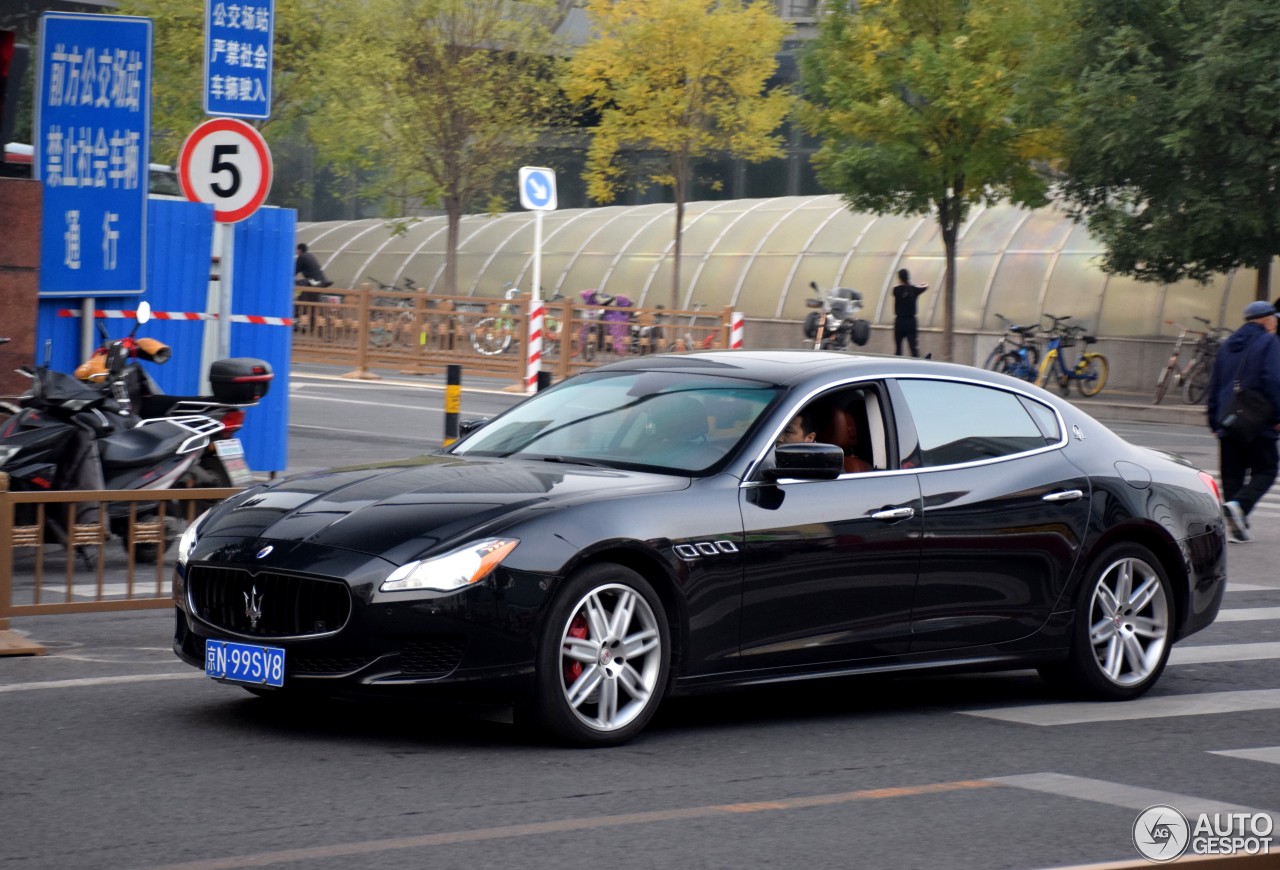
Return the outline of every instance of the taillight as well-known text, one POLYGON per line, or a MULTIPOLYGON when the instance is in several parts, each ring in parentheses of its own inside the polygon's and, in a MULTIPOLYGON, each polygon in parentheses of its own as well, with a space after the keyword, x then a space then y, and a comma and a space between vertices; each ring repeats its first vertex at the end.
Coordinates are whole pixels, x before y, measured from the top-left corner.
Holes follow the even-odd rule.
POLYGON ((221 420, 225 430, 228 435, 234 434, 238 429, 242 427, 245 419, 245 411, 236 409, 228 411, 221 420))
POLYGON ((1201 470, 1198 475, 1217 502, 1221 503, 1221 493, 1215 478, 1210 474, 1201 470))

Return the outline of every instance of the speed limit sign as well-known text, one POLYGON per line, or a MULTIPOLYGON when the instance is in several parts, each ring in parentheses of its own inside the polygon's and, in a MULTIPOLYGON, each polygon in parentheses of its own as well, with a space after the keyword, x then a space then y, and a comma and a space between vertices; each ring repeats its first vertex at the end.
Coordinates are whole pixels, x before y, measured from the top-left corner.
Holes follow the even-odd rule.
POLYGON ((224 223, 238 222, 252 215, 266 199, 272 180, 272 162, 266 142, 254 127, 235 118, 215 118, 200 124, 187 138, 182 147, 179 162, 179 172, 182 188, 188 200, 212 204, 215 220, 224 223))

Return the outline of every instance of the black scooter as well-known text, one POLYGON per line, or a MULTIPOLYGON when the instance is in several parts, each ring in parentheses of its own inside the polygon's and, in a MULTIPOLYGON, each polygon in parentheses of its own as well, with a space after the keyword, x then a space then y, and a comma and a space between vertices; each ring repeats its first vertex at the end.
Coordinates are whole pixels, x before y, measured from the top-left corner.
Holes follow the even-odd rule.
MULTIPOLYGON (((8 474, 12 491, 90 490, 164 490, 175 486, 202 457, 212 438, 224 429, 221 423, 201 414, 143 420, 125 408, 110 394, 50 368, 48 349, 43 366, 23 372, 33 379, 30 388, 20 400, 21 411, 0 424, 0 470, 8 474)), ((108 528, 128 546, 127 524, 131 519, 157 515, 158 503, 113 503, 108 510, 108 528)), ((66 541, 65 520, 52 510, 44 516, 47 541, 66 541)), ((140 543, 134 545, 134 558, 141 562, 154 562, 160 555, 160 543, 140 543)), ((99 521, 97 504, 80 505, 74 521, 78 524, 99 521)), ((20 505, 15 520, 20 526, 36 523, 36 505, 20 505)), ((123 356, 117 353, 110 362, 114 373, 123 370, 123 356)))

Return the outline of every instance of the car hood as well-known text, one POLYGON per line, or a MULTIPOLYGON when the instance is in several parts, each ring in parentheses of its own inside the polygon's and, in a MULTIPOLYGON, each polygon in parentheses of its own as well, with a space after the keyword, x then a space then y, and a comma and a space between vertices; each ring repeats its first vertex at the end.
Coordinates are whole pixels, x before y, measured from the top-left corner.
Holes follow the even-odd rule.
POLYGON ((207 518, 200 531, 201 537, 212 536, 290 541, 387 556, 394 561, 413 557, 441 542, 519 512, 648 492, 678 490, 689 486, 690 478, 542 461, 502 459, 475 459, 430 454, 408 460, 313 473, 254 489, 232 498, 207 518))

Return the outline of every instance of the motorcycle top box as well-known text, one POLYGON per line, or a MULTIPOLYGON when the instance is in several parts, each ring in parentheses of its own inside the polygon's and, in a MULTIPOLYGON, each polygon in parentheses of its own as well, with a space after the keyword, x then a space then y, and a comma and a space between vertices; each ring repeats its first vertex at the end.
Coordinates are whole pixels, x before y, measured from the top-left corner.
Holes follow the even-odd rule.
POLYGON ((213 362, 210 368, 210 381, 214 397, 220 402, 231 404, 253 404, 267 394, 273 375, 272 367, 264 360, 244 357, 224 359, 213 362))

